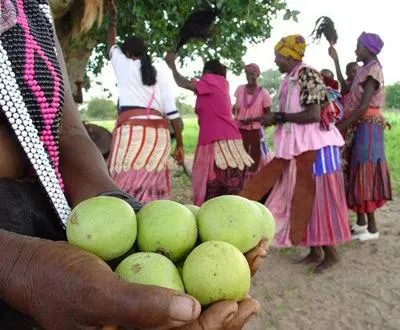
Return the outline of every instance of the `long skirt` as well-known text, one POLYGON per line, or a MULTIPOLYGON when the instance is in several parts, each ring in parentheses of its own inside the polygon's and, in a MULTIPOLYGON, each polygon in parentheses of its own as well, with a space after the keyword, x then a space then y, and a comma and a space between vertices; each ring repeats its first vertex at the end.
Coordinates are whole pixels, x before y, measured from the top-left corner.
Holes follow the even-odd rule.
POLYGON ((167 164, 170 148, 170 135, 168 130, 168 126, 154 127, 138 125, 132 125, 128 123, 122 125, 114 131, 110 157, 108 162, 110 174, 115 183, 123 190, 136 198, 143 203, 147 203, 154 200, 165 199, 170 198, 170 176, 167 164))
POLYGON ((264 132, 262 128, 258 129, 254 129, 250 130, 240 129, 240 131, 243 141, 244 146, 246 151, 251 157, 254 161, 254 164, 245 171, 245 183, 249 181, 253 176, 271 160, 271 154, 269 150, 265 140, 265 136, 264 132))
MULTIPOLYGON (((338 147, 326 147, 316 152, 316 159, 313 168, 313 174, 315 185, 315 195, 313 205, 312 214, 307 226, 303 240, 297 245, 310 247, 313 246, 332 246, 344 243, 351 239, 343 177, 342 171, 340 167, 340 153, 338 147)), ((277 223, 277 229, 273 244, 278 247, 290 247, 294 245, 290 239, 291 213, 293 194, 296 183, 296 160, 293 159, 273 188, 265 204, 270 210, 274 216, 277 223)))
POLYGON ((253 161, 249 155, 245 151, 242 140, 225 140, 203 145, 198 145, 196 150, 192 172, 193 200, 194 204, 200 206, 207 200, 222 195, 234 195, 239 193, 243 186, 244 180, 245 170, 252 165, 253 161))
POLYGON ((361 123, 355 130, 349 155, 348 181, 347 196, 348 204, 351 209, 358 213, 371 213, 384 205, 387 201, 392 199, 390 176, 385 154, 384 139, 384 125, 370 121, 361 123))

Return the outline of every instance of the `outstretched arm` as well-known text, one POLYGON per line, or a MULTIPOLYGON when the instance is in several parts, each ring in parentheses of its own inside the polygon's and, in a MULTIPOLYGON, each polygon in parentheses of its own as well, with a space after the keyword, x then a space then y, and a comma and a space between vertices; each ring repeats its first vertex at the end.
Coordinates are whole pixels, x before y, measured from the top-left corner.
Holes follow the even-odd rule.
POLYGON ((328 51, 329 52, 329 56, 333 59, 336 71, 337 76, 341 86, 342 93, 344 93, 348 91, 350 86, 347 83, 342 74, 341 67, 340 69, 340 64, 338 56, 336 49, 332 46, 331 45, 328 51))
POLYGON ((193 91, 195 91, 195 87, 192 82, 180 74, 177 69, 176 66, 175 62, 176 58, 176 54, 173 52, 168 52, 167 56, 166 57, 166 61, 168 66, 171 70, 175 81, 179 87, 187 89, 193 91))
POLYGON ((112 47, 114 46, 116 42, 117 32, 117 25, 116 18, 117 14, 115 0, 108 0, 109 21, 108 31, 107 40, 107 53, 109 56, 112 47))

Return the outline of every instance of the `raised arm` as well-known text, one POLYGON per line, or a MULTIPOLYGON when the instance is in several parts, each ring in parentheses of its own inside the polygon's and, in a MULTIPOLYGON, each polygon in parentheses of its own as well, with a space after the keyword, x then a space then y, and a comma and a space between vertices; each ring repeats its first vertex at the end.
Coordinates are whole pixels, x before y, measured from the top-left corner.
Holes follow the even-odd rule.
POLYGON ((350 86, 347 83, 344 77, 343 76, 340 66, 340 64, 338 56, 336 49, 332 46, 331 45, 328 51, 329 52, 329 56, 333 59, 337 76, 341 86, 342 93, 345 92, 347 92, 350 86))
POLYGON ((175 60, 176 62, 176 54, 173 52, 168 52, 166 57, 166 61, 168 66, 171 70, 175 81, 179 87, 193 91, 195 91, 195 87, 192 82, 183 76, 179 73, 176 67, 175 60))
POLYGON ((107 53, 109 56, 112 47, 116 44, 117 30, 117 25, 116 18, 117 14, 116 7, 116 3, 115 5, 116 0, 108 0, 109 21, 108 31, 107 40, 107 53))

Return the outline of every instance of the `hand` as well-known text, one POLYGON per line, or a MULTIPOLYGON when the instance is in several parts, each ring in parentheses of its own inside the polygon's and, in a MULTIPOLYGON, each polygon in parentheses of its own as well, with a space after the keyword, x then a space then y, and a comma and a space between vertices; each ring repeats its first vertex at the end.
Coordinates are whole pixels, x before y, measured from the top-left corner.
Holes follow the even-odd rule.
POLYGON ((263 126, 267 126, 276 125, 277 122, 276 121, 275 117, 273 113, 269 113, 267 114, 266 114, 262 117, 261 122, 263 126))
POLYGON ((246 253, 245 256, 249 265, 251 272, 252 276, 254 276, 256 272, 260 269, 268 253, 268 239, 264 239, 259 242, 258 246, 246 253))
MULTIPOLYGON (((54 242, 36 239, 24 249, 9 275, 5 293, 2 297, 14 307, 30 315, 45 329, 58 329, 62 330, 77 329, 100 329, 108 324, 116 327, 170 329, 193 323, 199 317, 201 310, 200 304, 192 297, 167 289, 152 286, 134 285, 121 280, 103 261, 93 255, 72 247, 63 242, 54 242)), ((202 319, 210 321, 206 314, 202 319)))
POLYGON ((241 123, 245 125, 248 125, 252 123, 254 121, 251 119, 243 119, 245 120, 240 120, 241 123))
POLYGON ((165 59, 167 64, 170 69, 173 69, 175 66, 176 57, 176 53, 172 51, 169 51, 166 56, 165 59))
POLYGON ((213 304, 206 309, 194 323, 179 328, 179 330, 240 330, 249 320, 253 316, 259 311, 260 307, 259 303, 255 300, 249 297, 238 303, 231 301, 223 301, 213 304))
POLYGON ((330 46, 328 50, 328 53, 331 58, 335 61, 338 61, 338 55, 336 49, 332 46, 330 46))
POLYGON ((174 151, 173 156, 174 160, 176 161, 178 165, 180 165, 184 164, 184 150, 183 146, 177 146, 174 151))
POLYGON ((108 10, 110 14, 111 17, 115 18, 117 11, 115 2, 118 0, 108 0, 108 10))

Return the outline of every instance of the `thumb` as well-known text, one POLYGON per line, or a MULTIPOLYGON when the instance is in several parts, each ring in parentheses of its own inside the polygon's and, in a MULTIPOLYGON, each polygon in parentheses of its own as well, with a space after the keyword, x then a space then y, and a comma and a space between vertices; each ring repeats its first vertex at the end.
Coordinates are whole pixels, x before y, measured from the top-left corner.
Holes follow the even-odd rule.
POLYGON ((109 291, 106 299, 103 299, 102 308, 97 309, 98 313, 97 317, 100 324, 130 327, 170 329, 192 323, 200 315, 201 309, 199 302, 192 297, 176 291, 154 286, 130 284, 120 281, 116 289, 109 286, 109 291))
POLYGON ((208 307, 200 316, 194 323, 179 328, 179 330, 203 330, 207 329, 220 330, 225 329, 225 325, 232 320, 235 316, 238 310, 238 304, 233 301, 222 301, 214 304, 208 307))

